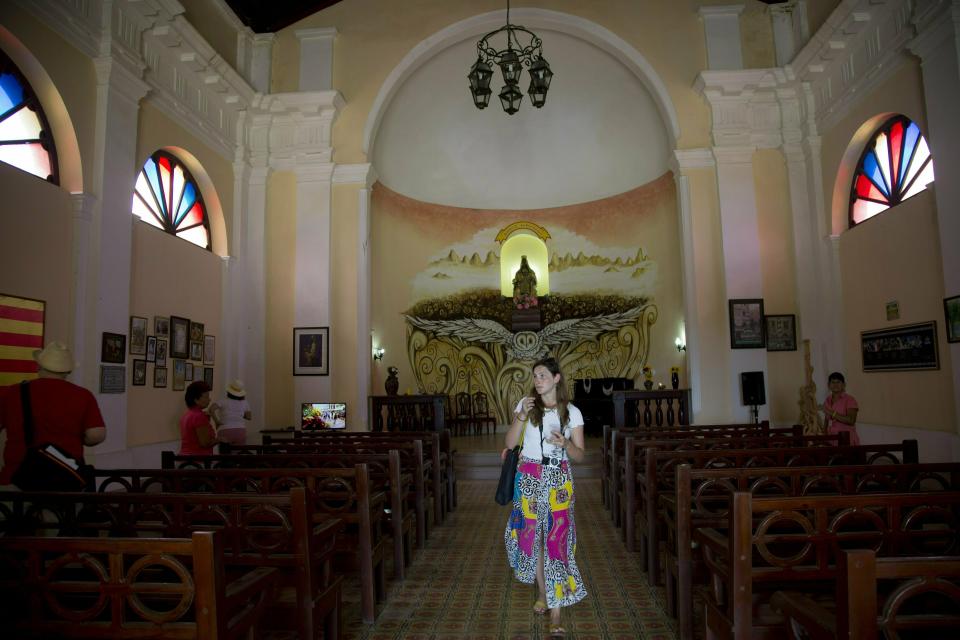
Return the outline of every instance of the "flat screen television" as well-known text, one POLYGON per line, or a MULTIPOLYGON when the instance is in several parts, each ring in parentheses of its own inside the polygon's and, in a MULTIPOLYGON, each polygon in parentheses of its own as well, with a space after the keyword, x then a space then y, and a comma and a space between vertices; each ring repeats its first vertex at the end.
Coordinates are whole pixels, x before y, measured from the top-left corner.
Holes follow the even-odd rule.
POLYGON ((309 430, 330 429, 346 429, 346 403, 313 402, 311 403, 302 403, 301 429, 309 430))

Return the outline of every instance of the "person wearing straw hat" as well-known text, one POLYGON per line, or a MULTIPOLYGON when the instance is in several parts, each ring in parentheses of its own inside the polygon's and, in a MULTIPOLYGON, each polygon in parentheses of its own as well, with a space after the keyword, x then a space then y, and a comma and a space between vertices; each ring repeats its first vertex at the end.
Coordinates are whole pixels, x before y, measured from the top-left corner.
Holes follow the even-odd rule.
POLYGON ((216 403, 210 412, 219 425, 219 438, 221 442, 241 445, 246 444, 246 422, 252 419, 252 413, 247 400, 243 382, 236 378, 226 386, 226 397, 221 403, 216 403))
MULTIPOLYGON (((73 354, 63 343, 54 341, 41 350, 34 350, 33 358, 38 367, 37 378, 26 383, 33 421, 34 442, 54 445, 79 463, 83 462, 84 446, 94 446, 104 441, 106 434, 105 423, 95 397, 90 391, 66 380, 74 366, 73 354)), ((28 443, 24 442, 23 425, 23 406, 20 383, 0 388, 0 430, 6 430, 7 436, 4 452, 4 465, 0 473, 0 484, 9 484, 24 458, 28 443)))

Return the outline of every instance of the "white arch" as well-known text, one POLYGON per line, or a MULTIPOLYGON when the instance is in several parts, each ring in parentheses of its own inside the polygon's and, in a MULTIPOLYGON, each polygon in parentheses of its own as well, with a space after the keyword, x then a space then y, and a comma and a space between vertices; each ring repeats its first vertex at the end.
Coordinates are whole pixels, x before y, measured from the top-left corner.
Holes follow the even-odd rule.
MULTIPOLYGON (((592 44, 612 56, 638 77, 641 83, 650 93, 667 127, 672 147, 676 147, 680 132, 676 111, 664 84, 650 63, 631 45, 609 30, 591 21, 569 14, 540 9, 522 8, 511 10, 511 18, 516 18, 516 23, 524 23, 574 36, 592 44)), ((369 158, 382 118, 395 94, 411 74, 426 61, 447 47, 473 36, 480 36, 504 24, 507 12, 500 10, 467 18, 449 26, 423 40, 410 50, 385 79, 372 105, 365 125, 362 150, 369 158)))
POLYGON ((0 45, 6 53, 27 79, 40 101, 51 128, 57 155, 60 187, 70 193, 76 194, 84 192, 81 157, 75 129, 64 101, 49 75, 31 51, 13 34, 0 24, 0 45))

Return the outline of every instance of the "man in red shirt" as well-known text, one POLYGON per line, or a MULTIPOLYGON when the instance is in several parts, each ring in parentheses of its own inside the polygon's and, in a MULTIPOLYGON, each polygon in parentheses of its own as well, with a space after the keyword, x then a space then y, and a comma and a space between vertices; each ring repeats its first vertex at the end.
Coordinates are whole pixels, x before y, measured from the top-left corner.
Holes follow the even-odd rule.
MULTIPOLYGON (((104 421, 95 398, 91 392, 66 380, 74 365, 71 351, 60 342, 52 342, 43 349, 34 351, 33 356, 39 367, 38 378, 29 382, 28 387, 34 427, 34 443, 54 444, 79 462, 83 462, 83 445, 93 446, 102 442, 106 435, 104 421)), ((4 465, 0 473, 0 484, 8 484, 22 461, 28 444, 24 442, 22 406, 20 384, 0 387, 0 430, 6 429, 7 435, 4 451, 4 465)))

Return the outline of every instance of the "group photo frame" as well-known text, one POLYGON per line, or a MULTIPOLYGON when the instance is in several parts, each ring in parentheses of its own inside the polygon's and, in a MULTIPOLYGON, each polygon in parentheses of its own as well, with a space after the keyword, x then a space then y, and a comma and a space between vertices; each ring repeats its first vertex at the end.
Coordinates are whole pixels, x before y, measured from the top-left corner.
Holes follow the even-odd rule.
POLYGON ((730 335, 730 344, 732 349, 742 349, 765 348, 764 308, 762 299, 729 299, 728 304, 730 335))
POLYGON ((934 370, 940 369, 937 338, 936 321, 930 321, 921 323, 861 332, 861 346, 862 364, 864 372, 885 371, 934 370))
POLYGON ((322 376, 329 375, 329 327, 300 327, 293 329, 293 375, 297 376, 318 375, 322 376))

